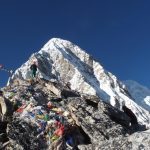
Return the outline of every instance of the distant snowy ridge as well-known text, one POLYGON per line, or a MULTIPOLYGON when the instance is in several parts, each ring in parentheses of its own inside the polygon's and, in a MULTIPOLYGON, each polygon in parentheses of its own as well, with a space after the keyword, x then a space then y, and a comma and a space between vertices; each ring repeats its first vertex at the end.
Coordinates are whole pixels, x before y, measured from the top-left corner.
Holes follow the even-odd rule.
POLYGON ((112 104, 112 105, 117 107, 121 109, 123 101, 135 113, 138 118, 138 121, 143 124, 150 124, 150 119, 149 112, 142 107, 144 106, 139 105, 140 103, 133 101, 125 85, 117 79, 117 77, 105 70, 101 64, 93 59, 92 57, 79 47, 68 41, 56 38, 53 38, 45 44, 43 48, 38 52, 33 54, 26 63, 23 64, 20 68, 16 70, 11 79, 10 83, 15 79, 19 78, 20 79, 27 79, 31 78, 30 75, 30 66, 33 60, 37 59, 38 65, 38 70, 39 68, 38 76, 45 79, 50 80, 54 80, 65 83, 70 82, 71 89, 80 92, 81 94, 96 95, 101 99, 112 104))
POLYGON ((150 112, 150 89, 149 89, 146 87, 141 85, 135 81, 129 80, 125 81, 124 82, 124 83, 126 86, 129 92, 134 99, 136 103, 137 103, 141 106, 146 109, 150 112))

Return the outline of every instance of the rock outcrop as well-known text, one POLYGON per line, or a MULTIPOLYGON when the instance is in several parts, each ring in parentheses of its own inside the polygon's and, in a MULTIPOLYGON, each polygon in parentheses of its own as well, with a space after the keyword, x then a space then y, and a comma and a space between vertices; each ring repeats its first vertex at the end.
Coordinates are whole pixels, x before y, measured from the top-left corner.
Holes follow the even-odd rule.
POLYGON ((54 88, 57 88, 58 84, 60 84, 60 90, 66 89, 67 90, 71 90, 59 83, 54 83, 41 79, 40 79, 32 82, 32 86, 28 81, 24 81, 20 82, 20 85, 12 84, 11 87, 6 87, 3 89, 6 97, 16 105, 12 117, 12 119, 6 122, 2 122, 3 126, 3 130, 0 131, 1 148, 8 150, 12 149, 23 150, 27 150, 38 149, 42 150, 51 149, 58 149, 58 150, 71 148, 83 150, 104 149, 120 149, 124 150, 129 149, 136 149, 141 148, 148 149, 150 139, 148 135, 149 131, 141 131, 140 125, 138 130, 134 130, 129 126, 130 119, 123 112, 107 103, 102 101, 99 97, 86 95, 77 95, 75 91, 70 91, 75 94, 70 94, 63 96, 57 95, 53 91, 54 88), (52 89, 47 85, 53 85, 54 86, 52 89), (65 129, 58 132, 58 131, 62 127, 65 129), (56 122, 60 123, 57 127, 56 122), (54 122, 54 126, 52 125, 54 122))

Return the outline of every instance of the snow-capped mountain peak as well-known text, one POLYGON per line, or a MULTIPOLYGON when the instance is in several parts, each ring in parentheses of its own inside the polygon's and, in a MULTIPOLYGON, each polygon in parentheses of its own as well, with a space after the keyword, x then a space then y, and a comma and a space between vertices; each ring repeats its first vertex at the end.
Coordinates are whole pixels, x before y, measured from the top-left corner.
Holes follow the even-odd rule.
POLYGON ((101 99, 105 101, 110 103, 120 109, 122 109, 122 101, 138 116, 138 121, 144 124, 149 124, 150 121, 149 112, 137 104, 131 97, 126 88, 124 84, 119 81, 116 76, 109 72, 105 70, 101 64, 93 59, 89 54, 76 45, 68 41, 56 38, 53 38, 47 42, 39 52, 33 54, 26 63, 22 65, 19 69, 17 69, 10 80, 8 84, 9 84, 18 78, 22 80, 30 79, 31 77, 30 66, 35 59, 38 64, 38 77, 43 78, 49 80, 53 80, 58 81, 65 84, 70 82, 70 88, 82 94, 93 95, 97 95, 101 99))

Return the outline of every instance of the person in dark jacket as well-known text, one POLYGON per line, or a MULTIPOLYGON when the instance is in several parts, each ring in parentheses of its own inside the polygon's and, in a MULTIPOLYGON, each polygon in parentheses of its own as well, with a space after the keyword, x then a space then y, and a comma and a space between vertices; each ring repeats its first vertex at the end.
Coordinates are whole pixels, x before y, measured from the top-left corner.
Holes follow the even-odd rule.
POLYGON ((123 110, 130 119, 131 125, 133 127, 137 127, 138 123, 137 118, 133 112, 128 108, 124 105, 122 108, 123 110))
POLYGON ((36 77, 37 67, 37 66, 36 62, 32 62, 34 63, 30 66, 30 68, 32 72, 32 76, 33 78, 36 77))

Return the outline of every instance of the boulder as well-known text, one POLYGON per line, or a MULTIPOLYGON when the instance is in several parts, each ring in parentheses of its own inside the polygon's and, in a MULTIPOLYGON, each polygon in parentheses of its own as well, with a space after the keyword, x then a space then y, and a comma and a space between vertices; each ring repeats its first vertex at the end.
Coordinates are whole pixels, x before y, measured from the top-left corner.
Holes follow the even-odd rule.
POLYGON ((7 111, 7 108, 6 103, 4 97, 0 96, 0 113, 3 115, 5 115, 7 111))

